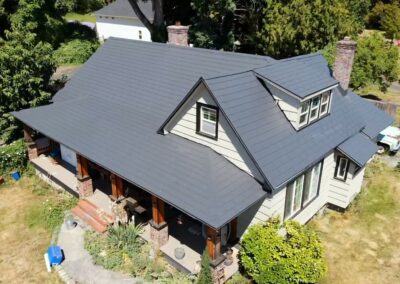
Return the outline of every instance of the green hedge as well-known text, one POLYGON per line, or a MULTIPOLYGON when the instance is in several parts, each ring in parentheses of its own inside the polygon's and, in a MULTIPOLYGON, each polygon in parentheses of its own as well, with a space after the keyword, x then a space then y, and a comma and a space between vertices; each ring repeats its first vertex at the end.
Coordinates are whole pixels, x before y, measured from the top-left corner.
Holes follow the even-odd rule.
POLYGON ((245 272, 257 283, 316 283, 323 277, 327 270, 324 254, 324 250, 318 235, 313 231, 305 227, 294 221, 286 221, 283 226, 287 233, 285 237, 279 232, 280 228, 280 224, 279 220, 273 220, 265 224, 257 224, 251 227, 241 241, 240 260, 245 272))
POLYGON ((22 138, 8 145, 2 146, 0 148, 0 173, 4 174, 14 170, 22 170, 26 167, 28 158, 27 160, 26 146, 22 138))
POLYGON ((54 54, 56 62, 60 65, 71 64, 81 64, 85 63, 94 52, 95 52, 99 45, 96 41, 92 41, 76 39, 63 44, 56 50, 54 54))

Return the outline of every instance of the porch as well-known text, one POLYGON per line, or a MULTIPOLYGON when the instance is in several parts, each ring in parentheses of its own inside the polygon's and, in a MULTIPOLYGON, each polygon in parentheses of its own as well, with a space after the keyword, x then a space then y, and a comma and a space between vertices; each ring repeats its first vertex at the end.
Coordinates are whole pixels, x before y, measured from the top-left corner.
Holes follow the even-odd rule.
MULTIPOLYGON (((236 244, 235 221, 228 225, 223 229, 215 230, 194 219, 155 196, 122 179, 118 176, 106 170, 95 163, 77 154, 76 158, 77 162, 76 167, 61 159, 52 157, 49 151, 35 157, 31 155, 30 159, 40 177, 56 188, 63 189, 82 199, 79 203, 82 210, 90 211, 98 213, 100 210, 112 217, 117 217, 111 206, 117 201, 123 203, 129 221, 133 220, 137 224, 144 224, 144 230, 142 237, 159 248, 171 265, 184 272, 195 274, 199 272, 202 252, 207 249, 215 269, 219 274, 218 279, 229 279, 238 269, 237 248, 233 245, 236 244), (232 263, 226 266, 227 251, 232 245, 232 263), (183 249, 184 253, 183 258, 176 258, 176 248, 183 249)), ((80 218, 96 229, 96 225, 90 224, 92 217, 80 218)), ((103 223, 99 219, 97 223, 103 223)))

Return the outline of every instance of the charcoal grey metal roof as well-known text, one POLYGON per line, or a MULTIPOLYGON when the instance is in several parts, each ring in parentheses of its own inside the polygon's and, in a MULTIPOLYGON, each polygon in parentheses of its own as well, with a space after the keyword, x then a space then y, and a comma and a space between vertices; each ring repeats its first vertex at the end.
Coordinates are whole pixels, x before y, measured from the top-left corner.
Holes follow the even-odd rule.
POLYGON ((262 86, 251 71, 234 75, 205 79, 207 85, 239 136, 250 154, 261 169, 273 190, 279 189, 291 179, 322 159, 331 151, 347 139, 359 132, 365 125, 365 121, 357 113, 352 111, 351 103, 354 98, 349 96, 342 96, 338 91, 334 90, 330 115, 300 131, 296 131, 287 120, 283 113, 276 104, 273 98, 262 86))
MULTIPOLYGON (((157 131, 178 106, 200 78, 210 90, 248 153, 265 177, 268 187, 274 192, 282 188, 286 183, 324 157, 349 138, 362 131, 373 133, 381 127, 380 131, 392 123, 382 111, 371 109, 371 105, 352 93, 343 96, 339 87, 334 89, 331 112, 328 116, 298 131, 293 128, 275 102, 272 96, 260 83, 258 71, 265 67, 283 64, 289 71, 286 84, 291 87, 293 76, 290 65, 313 85, 308 75, 302 74, 300 66, 306 66, 304 70, 319 74, 328 83, 329 68, 319 55, 312 55, 281 61, 276 61, 268 57, 217 51, 122 39, 110 38, 87 62, 53 99, 54 105, 13 113, 18 119, 132 182, 137 184, 194 217, 214 227, 221 226, 264 195, 260 185, 249 175, 243 172, 209 149, 171 134, 159 135, 157 131)), ((316 86, 301 87, 303 94, 322 86, 317 79, 316 86)), ((284 70, 278 66, 275 70, 284 70)))
MULTIPOLYGON (((117 0, 95 12, 96 15, 118 17, 134 18, 138 18, 135 12, 130 4, 127 0, 117 0)), ((148 19, 152 21, 154 16, 154 12, 152 6, 152 1, 150 0, 146 1, 138 0, 138 5, 143 13, 148 19)))
MULTIPOLYGON (((215 228, 219 228, 266 195, 260 184, 247 174, 207 147, 194 143, 190 143, 185 139, 172 134, 167 136, 157 135, 158 120, 152 118, 153 113, 139 104, 127 106, 108 99, 85 97, 19 112, 14 114, 18 119, 47 136, 62 143, 93 161, 164 200, 168 203, 195 218, 215 228)), ((160 114, 154 115, 159 118, 160 114)))
POLYGON ((369 137, 362 133, 358 133, 350 138, 340 145, 339 144, 338 150, 344 154, 359 166, 363 167, 372 156, 376 153, 377 149, 377 144, 372 141, 369 137))
POLYGON ((259 75, 266 79, 270 82, 284 89, 290 93, 302 99, 308 96, 327 88, 337 85, 338 83, 329 73, 329 68, 324 58, 319 54, 314 54, 307 56, 303 56, 280 61, 279 64, 274 64, 253 70, 259 75))

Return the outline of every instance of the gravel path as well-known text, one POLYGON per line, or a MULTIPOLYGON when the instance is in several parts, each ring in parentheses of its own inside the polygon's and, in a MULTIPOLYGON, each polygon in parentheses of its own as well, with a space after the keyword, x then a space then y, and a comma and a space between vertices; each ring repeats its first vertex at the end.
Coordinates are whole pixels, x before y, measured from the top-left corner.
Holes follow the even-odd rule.
POLYGON ((119 273, 104 269, 103 267, 93 264, 91 257, 84 248, 84 230, 79 225, 75 228, 69 231, 63 223, 58 238, 58 244, 64 252, 65 259, 61 265, 65 273, 71 278, 78 283, 96 284, 129 283, 137 283, 134 278, 119 273))

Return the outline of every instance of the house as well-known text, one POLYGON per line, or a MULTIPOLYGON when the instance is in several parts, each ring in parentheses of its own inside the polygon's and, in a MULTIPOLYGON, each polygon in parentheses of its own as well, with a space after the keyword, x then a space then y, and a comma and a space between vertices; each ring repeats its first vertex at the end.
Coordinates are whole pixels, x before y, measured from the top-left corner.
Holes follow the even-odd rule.
POLYGON ((88 61, 54 98, 52 104, 12 113, 16 118, 26 125, 25 136, 29 144, 29 157, 41 176, 56 185, 65 188, 84 199, 88 199, 101 190, 100 182, 108 186, 106 192, 116 198, 130 196, 149 212, 148 238, 159 245, 161 251, 172 261, 183 269, 192 272, 202 252, 206 247, 213 262, 216 277, 222 281, 230 277, 234 266, 225 266, 224 259, 227 246, 234 245, 250 225, 277 216, 283 220, 292 219, 305 223, 327 204, 345 209, 360 191, 366 165, 377 149, 375 140, 379 132, 393 122, 391 117, 348 89, 356 44, 348 38, 338 42, 334 76, 323 57, 317 53, 277 61, 269 57, 187 47, 187 37, 182 26, 169 26, 169 44, 165 44, 110 38, 88 61), (73 172, 63 170, 63 163, 55 166, 38 156, 37 137, 48 139, 50 148, 61 148, 61 155, 66 167, 73 167, 73 172), (185 247, 186 255, 182 260, 174 257, 174 247, 185 247))
MULTIPOLYGON (((144 26, 127 0, 117 0, 111 3, 99 10, 95 12, 96 20, 96 28, 98 37, 100 41, 104 41, 110 37, 114 37, 137 40, 151 41, 151 35, 149 30, 144 26)), ((139 7, 145 16, 152 22, 154 14, 152 6, 152 1, 140 1, 138 3, 139 7)))

